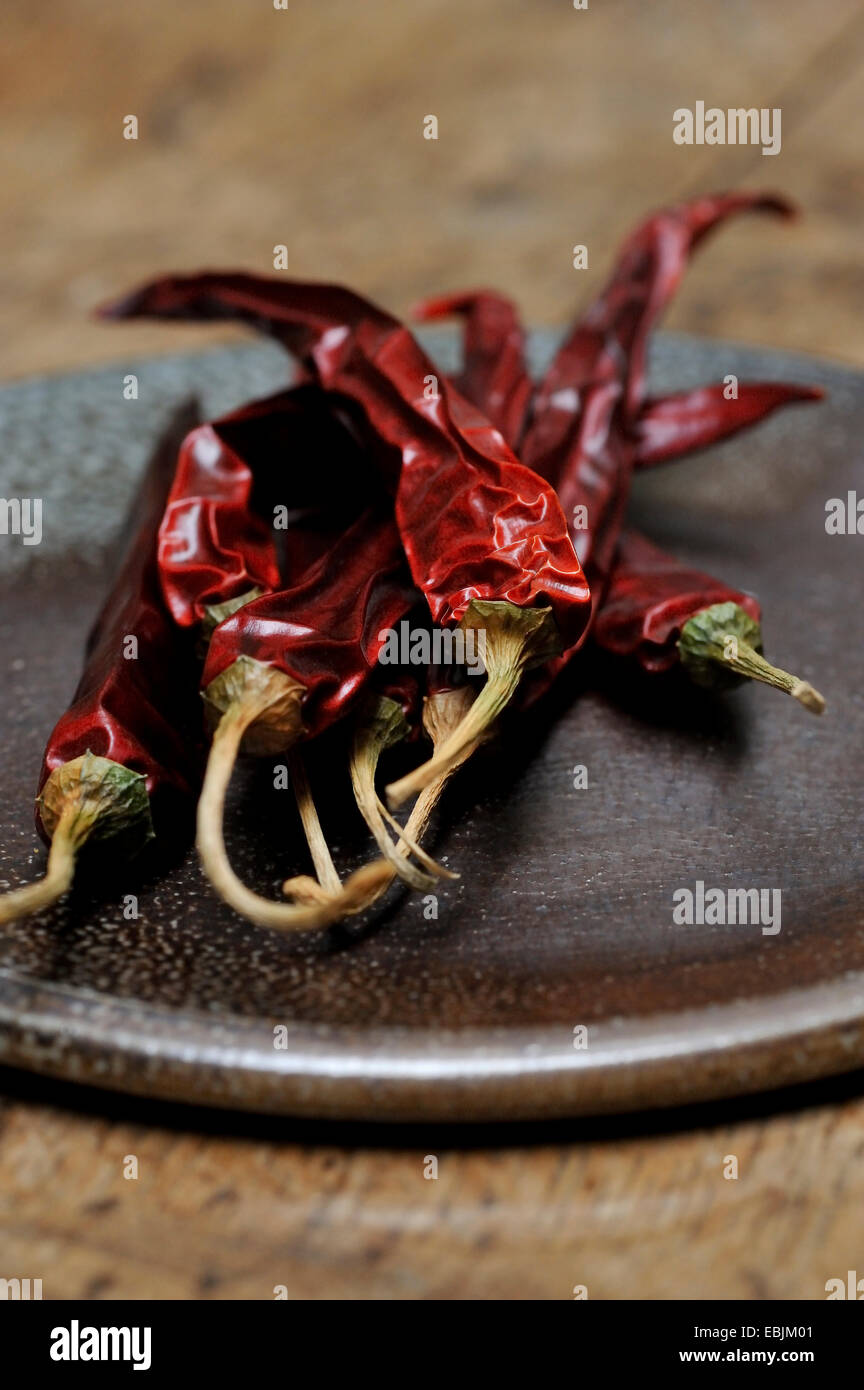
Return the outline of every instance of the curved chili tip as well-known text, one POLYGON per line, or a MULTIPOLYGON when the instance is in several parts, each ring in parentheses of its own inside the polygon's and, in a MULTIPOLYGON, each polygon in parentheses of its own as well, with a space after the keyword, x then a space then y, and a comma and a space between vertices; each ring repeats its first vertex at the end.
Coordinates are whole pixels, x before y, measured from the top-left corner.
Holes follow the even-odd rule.
POLYGON ((140 301, 140 291, 112 301, 108 301, 95 307, 92 313, 94 318, 99 320, 112 321, 134 316, 140 301))
POLYGON ((430 297, 419 302, 409 312, 412 319, 421 322, 470 313, 475 306, 477 301, 482 299, 500 301, 502 297, 496 291, 484 290, 454 292, 446 295, 430 297))
POLYGON ((94 317, 100 320, 114 321, 137 316, 145 303, 153 286, 148 284, 131 292, 96 306, 92 312, 94 317))
POLYGON ((200 300, 205 300, 207 287, 213 282, 219 282, 235 272, 195 272, 185 275, 176 273, 154 278, 121 296, 97 306, 93 313, 98 319, 117 320, 138 317, 153 317, 163 319, 191 319, 183 302, 183 295, 193 285, 200 300))
POLYGON ((799 205, 781 192, 761 191, 727 191, 712 195, 708 195, 680 205, 683 209, 689 209, 695 220, 700 205, 704 204, 706 217, 712 221, 720 214, 749 209, 772 212, 786 219, 794 219, 800 215, 799 205))
POLYGON ((663 464, 732 437, 743 430, 757 425, 783 406, 821 401, 826 393, 817 386, 760 381, 739 381, 737 397, 727 401, 725 383, 715 383, 666 396, 647 398, 631 430, 635 445, 635 466, 640 469, 663 464))
MULTIPOLYGON (((774 213, 786 220, 794 220, 800 214, 797 205, 780 193, 770 192, 731 191, 702 197, 666 209, 666 214, 674 220, 682 220, 688 234, 691 249, 695 248, 729 218, 739 213, 754 212, 774 213)), ((650 228, 655 219, 651 218, 634 233, 636 238, 644 234, 646 228, 650 228)), ((656 220, 662 222, 664 215, 661 211, 656 220)))
POLYGON ((761 210, 772 211, 789 221, 800 216, 800 207, 785 194, 769 192, 756 195, 754 206, 761 210))

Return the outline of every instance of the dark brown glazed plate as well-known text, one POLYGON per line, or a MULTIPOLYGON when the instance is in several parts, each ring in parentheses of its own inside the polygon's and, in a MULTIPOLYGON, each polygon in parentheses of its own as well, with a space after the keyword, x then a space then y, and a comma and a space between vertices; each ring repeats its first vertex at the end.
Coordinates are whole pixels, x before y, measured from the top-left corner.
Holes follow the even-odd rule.
MULTIPOLYGON (((419 898, 395 896, 378 915, 316 935, 284 937, 249 925, 216 901, 184 844, 166 870, 124 871, 102 892, 85 883, 54 911, 7 928, 0 937, 0 1062, 126 1092, 265 1112, 369 1120, 550 1118, 735 1095, 853 1069, 864 1064, 864 916, 861 904, 861 725, 864 679, 860 608, 864 536, 826 534, 825 502, 863 488, 864 377, 833 365, 672 335, 657 342, 653 387, 667 390, 727 376, 798 379, 827 387, 826 403, 787 411, 753 433, 638 482, 632 517, 662 545, 762 598, 768 656, 819 686, 829 703, 821 720, 764 687, 711 697, 675 675, 651 679, 621 664, 588 656, 569 684, 460 774, 442 807, 435 852, 463 876, 440 890, 436 919, 419 898), (672 893, 700 882, 715 889, 780 889, 782 930, 769 936, 757 925, 675 925, 672 893), (574 767, 586 767, 588 788, 575 789, 574 767), (123 915, 129 894, 137 896, 138 917, 123 915)), ((76 683, 84 634, 101 598, 109 553, 148 452, 193 393, 206 416, 281 384, 286 363, 277 350, 256 345, 12 385, 0 391, 0 495, 43 499, 43 541, 36 547, 0 534, 2 669, 0 889, 41 874, 45 853, 32 824, 32 796, 45 738, 76 683), (138 376, 138 400, 124 400, 124 376, 138 376)), ((292 805, 265 768, 244 764, 233 785, 228 827, 232 858, 252 886, 275 895, 284 876, 306 868, 292 805)), ((309 759, 326 829, 345 868, 368 855, 335 739, 309 759)), ((449 364, 453 340, 428 334, 429 345, 449 364)), ((535 342, 538 365, 551 345, 535 342)))

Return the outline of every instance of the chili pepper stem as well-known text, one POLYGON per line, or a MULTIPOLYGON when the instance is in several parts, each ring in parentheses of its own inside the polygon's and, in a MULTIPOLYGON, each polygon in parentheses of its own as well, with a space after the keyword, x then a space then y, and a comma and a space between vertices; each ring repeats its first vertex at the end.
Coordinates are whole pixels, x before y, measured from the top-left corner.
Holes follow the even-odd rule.
MULTIPOLYGON (((330 902, 330 895, 321 886, 318 880, 311 875, 301 874, 284 881, 282 889, 283 893, 298 903, 312 905, 330 902)), ((355 911, 360 911, 363 907, 358 907, 355 911)))
POLYGON ((91 837, 110 841, 130 855, 141 848, 153 835, 145 777, 123 765, 88 752, 57 767, 48 777, 38 801, 43 826, 51 840, 45 878, 37 883, 15 890, 0 898, 0 924, 40 911, 64 895, 71 885, 79 852, 91 837))
POLYGON ((323 901, 302 906, 287 905, 261 897, 246 887, 235 875, 228 860, 222 828, 225 798, 232 771, 246 731, 261 712, 247 705, 239 704, 224 714, 214 734, 198 810, 197 844, 203 867, 213 886, 226 902, 239 913, 259 925, 284 930, 310 930, 330 925, 345 915, 361 910, 370 892, 385 879, 384 867, 378 862, 364 866, 349 878, 340 892, 323 901))
MULTIPOLYGON (((414 852, 427 827, 433 811, 450 776, 460 764, 455 763, 437 780, 423 789, 415 802, 405 826, 401 828, 401 843, 393 848, 400 861, 393 857, 381 862, 385 864, 388 876, 386 881, 371 888, 363 907, 368 908, 381 897, 397 875, 401 877, 401 863, 409 851, 414 852)), ((474 698, 473 692, 468 686, 437 692, 424 701, 423 723, 435 746, 441 743, 462 723, 474 698)), ((286 881, 283 886, 283 892, 301 901, 314 901, 314 880, 307 877, 298 877, 286 881)), ((474 744, 464 750, 463 761, 473 752, 474 744)))
POLYGON ((428 761, 386 788, 387 802, 395 809, 411 796, 420 792, 439 778, 451 772, 463 761, 466 747, 475 746, 507 706, 519 683, 522 672, 511 665, 496 671, 494 660, 489 662, 487 681, 464 720, 428 761))
POLYGON ((811 712, 819 714, 823 712, 825 707, 825 699, 810 684, 779 668, 773 666, 753 648, 744 643, 739 643, 737 655, 728 657, 722 656, 718 657, 728 668, 745 677, 759 681, 789 694, 811 712))
POLYGON ((407 833, 389 814, 380 802, 375 785, 376 772, 381 753, 406 735, 407 725, 401 709, 397 703, 387 697, 380 697, 366 712, 358 726, 352 749, 350 767, 352 785, 357 805, 383 856, 403 880, 419 892, 434 887, 436 877, 453 877, 414 842, 408 840, 407 833), (415 855, 429 872, 422 872, 409 862, 405 853, 406 849, 415 855), (388 823, 397 833, 402 843, 394 843, 388 830, 388 823))
MULTIPOLYGON (((456 730, 461 729, 476 699, 474 690, 467 686, 439 691, 424 700, 423 719, 424 726, 436 752, 445 744, 456 730)), ((461 753, 451 760, 448 767, 436 780, 425 787, 419 795, 405 828, 419 838, 424 832, 430 816, 449 778, 472 754, 482 738, 463 745, 461 753)))
POLYGON ((403 826, 389 811, 380 798, 376 797, 377 808, 381 816, 386 823, 397 836, 397 842, 401 842, 418 860, 421 864, 428 868, 433 877, 442 878, 457 879, 460 875, 453 871, 447 870, 430 856, 407 830, 407 823, 403 826))
POLYGON ((521 609, 507 602, 490 602, 475 600, 469 606, 460 626, 481 628, 483 639, 483 659, 487 675, 486 683, 458 727, 447 737, 429 760, 385 789, 387 801, 392 810, 465 760, 465 750, 474 748, 501 714, 513 696, 526 670, 560 651, 560 643, 550 610, 545 608, 521 609))
POLYGON ((318 882, 325 894, 339 894, 342 886, 322 829, 303 761, 299 753, 295 751, 289 757, 289 765, 294 793, 318 882))
POLYGON ((709 685, 717 683, 716 676, 722 673, 731 678, 752 679, 786 692, 814 714, 822 714, 826 700, 809 683, 769 663, 761 653, 761 628, 738 604, 729 602, 714 605, 695 615, 683 626, 678 645, 682 663, 697 684, 709 685))
POLYGON ((83 841, 76 829, 79 808, 71 803, 64 812, 52 837, 45 876, 40 881, 9 892, 0 899, 0 924, 4 924, 38 912, 58 901, 71 887, 74 875, 78 849, 83 841))
MULTIPOLYGON (((423 723, 436 751, 462 726, 475 700, 474 691, 468 686, 437 692, 424 700, 423 723)), ((415 847, 424 835, 433 812, 449 778, 472 753, 477 745, 473 741, 463 747, 461 752, 435 780, 425 786, 417 798, 402 832, 404 843, 416 853, 415 847)), ((449 878, 459 878, 458 874, 448 871, 443 871, 449 878)))

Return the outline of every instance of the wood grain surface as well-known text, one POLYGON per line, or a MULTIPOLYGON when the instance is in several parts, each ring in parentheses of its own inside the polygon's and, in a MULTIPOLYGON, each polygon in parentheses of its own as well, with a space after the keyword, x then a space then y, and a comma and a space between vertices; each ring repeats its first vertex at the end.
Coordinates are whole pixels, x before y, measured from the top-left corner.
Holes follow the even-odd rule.
MULTIPOLYGON (((586 13, 561 0, 416 0, 410 5, 300 0, 278 13, 268 1, 181 6, 161 0, 130 6, 63 0, 44 13, 26 0, 6 0, 0 82, 4 216, 0 233, 0 288, 5 316, 0 371, 5 377, 178 348, 178 329, 102 329, 85 318, 92 303, 150 272, 222 262, 269 271, 274 243, 286 243, 296 274, 347 280, 401 312, 427 291, 486 281, 514 292, 531 320, 554 324, 598 282, 622 233, 653 204, 731 184, 778 186, 800 200, 806 216, 788 231, 749 222, 729 231, 691 275, 668 326, 864 361, 860 151, 864 13, 856 0, 771 0, 695 6, 679 0, 592 0, 586 13), (670 113, 696 102, 783 108, 783 153, 773 159, 748 148, 675 147, 670 113), (574 242, 588 244, 591 268, 577 277, 569 258, 574 242), (140 116, 140 140, 122 140, 124 115, 140 116), (438 115, 439 141, 422 140, 423 117, 438 115)), ((824 1298, 824 1283, 864 1260, 864 1112, 860 1078, 671 1118, 465 1135, 315 1131, 128 1103, 7 1074, 0 1111, 0 1276, 43 1277, 46 1297, 269 1298, 278 1283, 294 1298, 568 1298, 577 1282, 593 1297, 824 1298), (140 1157, 138 1181, 122 1178, 125 1155, 140 1157), (438 1181, 423 1179, 424 1156, 438 1155, 438 1181), (738 1181, 722 1177, 727 1154, 739 1157, 738 1181)), ((179 329, 184 346, 215 340, 213 330, 179 329)))
MULTIPOLYGON (((733 185, 779 187, 800 201, 805 217, 785 233, 749 222, 729 231, 709 261, 695 266, 668 326, 864 361, 864 270, 860 254, 863 13, 859 0, 729 0, 721 6, 674 0, 595 0, 581 13, 567 0, 365 0, 293 0, 280 12, 267 0, 181 5, 165 0, 119 5, 103 0, 58 0, 45 23, 29 0, 6 0, 0 71, 0 123, 5 211, 0 243, 0 285, 6 328, 0 348, 0 376, 20 375, 140 352, 177 349, 176 330, 105 327, 86 320, 93 303, 154 272, 221 264, 271 272, 274 245, 285 244, 295 275, 345 280, 401 313, 429 292, 489 282, 518 296, 528 320, 555 324, 599 282, 622 236, 643 213, 664 201, 733 185), (782 108, 782 149, 774 158, 750 146, 675 146, 672 112, 701 98, 709 105, 782 108), (573 271, 572 246, 588 245, 589 270, 573 271), (423 119, 438 116, 439 140, 423 139, 423 119), (139 117, 139 139, 122 138, 126 115, 139 117)), ((213 340, 213 330, 188 328, 188 345, 213 340)))
POLYGON ((22 1277, 42 1277, 44 1297, 147 1299, 271 1299, 280 1284, 292 1299, 572 1299, 574 1285, 586 1285, 589 1299, 822 1299, 826 1281, 860 1268, 864 1238, 864 1141, 859 1078, 771 1097, 636 1121, 619 1120, 520 1130, 328 1130, 133 1103, 9 1075, 0 1109, 3 1173, 0 1195, 5 1269, 22 1277), (138 1179, 123 1177, 130 1156, 138 1159, 138 1179), (738 1178, 726 1178, 732 1156, 738 1160, 738 1178), (435 1157, 438 1178, 423 1177, 435 1157))

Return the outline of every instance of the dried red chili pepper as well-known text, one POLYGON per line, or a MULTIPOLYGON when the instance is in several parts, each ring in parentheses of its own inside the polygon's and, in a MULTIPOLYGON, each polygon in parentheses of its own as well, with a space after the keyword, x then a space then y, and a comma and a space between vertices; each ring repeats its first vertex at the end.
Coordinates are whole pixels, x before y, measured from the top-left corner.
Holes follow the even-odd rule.
MULTIPOLYGON (((634 652, 647 670, 665 669, 679 658, 698 683, 729 687, 748 676, 787 691, 818 713, 825 701, 809 684, 769 665, 763 658, 759 608, 755 600, 688 568, 630 530, 618 549, 607 594, 591 627, 597 643, 619 653, 634 652)), ((727 400, 723 383, 645 402, 636 425, 636 465, 652 466, 722 439, 762 419, 784 404, 823 398, 819 388, 772 383, 739 383, 737 397, 727 400)), ((475 372, 478 356, 466 354, 462 379, 464 391, 482 410, 488 382, 494 380, 495 339, 492 329, 483 337, 484 362, 475 372)), ((500 311, 492 322, 501 325, 502 377, 507 381, 506 395, 515 396, 516 378, 529 379, 525 360, 513 351, 513 324, 519 324, 512 304, 509 315, 500 311)), ((530 701, 537 698, 569 660, 571 653, 553 660, 544 671, 534 673, 522 694, 530 701)), ((481 311, 483 292, 476 299, 469 294, 456 297, 466 323, 466 339, 470 335, 473 313, 481 311)))
POLYGON ((738 382, 736 396, 727 399, 725 383, 711 384, 675 394, 645 400, 635 423, 635 463, 637 468, 653 467, 710 446, 758 423, 784 405, 820 401, 825 393, 818 387, 774 382, 738 382))
POLYGON ((463 292, 425 300, 415 307, 412 317, 421 322, 437 320, 452 316, 462 317, 465 325, 462 370, 451 378, 456 389, 468 400, 478 407, 501 433, 510 447, 517 452, 528 418, 534 384, 525 366, 525 337, 514 304, 510 299, 493 291, 480 290, 463 292))
POLYGON ((246 602, 250 595, 279 587, 280 578, 278 558, 272 529, 250 511, 252 472, 242 455, 224 445, 213 424, 203 424, 190 433, 181 446, 176 472, 159 532, 159 571, 163 595, 175 622, 185 627, 222 621, 225 604, 246 602))
POLYGON ((565 455, 578 407, 574 394, 588 385, 603 381, 618 381, 624 385, 624 407, 627 418, 635 419, 645 398, 647 344, 651 332, 680 284, 690 256, 710 232, 731 216, 748 211, 769 211, 790 219, 797 211, 790 201, 776 194, 741 192, 709 196, 659 211, 640 224, 624 241, 607 285, 559 348, 537 392, 533 421, 524 442, 525 457, 538 463, 565 455))
POLYGON ((810 684, 769 664, 762 655, 761 614, 757 599, 680 563, 631 530, 622 535, 609 588, 591 633, 597 645, 618 654, 634 656, 647 671, 666 671, 679 660, 696 684, 718 689, 729 688, 749 677, 786 692, 816 714, 824 711, 824 699, 810 684))
MULTIPOLYGON (((453 379, 457 388, 497 426, 515 452, 519 452, 532 407, 533 384, 524 355, 525 335, 512 300, 491 291, 465 291, 420 303, 414 314, 421 322, 456 315, 464 319, 463 368, 453 379)), ((818 387, 774 382, 738 382, 733 396, 723 381, 662 397, 645 399, 632 430, 635 446, 634 464, 637 469, 661 464, 707 447, 756 424, 784 405, 823 399, 824 392, 818 387)))
POLYGON ((381 862, 364 866, 345 884, 340 900, 305 906, 290 906, 268 901, 251 892, 232 874, 221 831, 225 795, 238 751, 262 754, 288 753, 300 739, 314 737, 349 712, 360 698, 374 669, 384 630, 392 628, 415 604, 417 596, 406 570, 398 531, 388 513, 370 507, 345 533, 340 526, 329 549, 295 587, 256 598, 226 618, 212 634, 202 682, 205 705, 214 733, 199 807, 197 844, 206 873, 224 898, 241 913, 260 924, 282 928, 323 926, 363 904, 375 886, 389 876, 389 867, 381 862))
POLYGON ((487 680, 462 729, 431 761, 389 790, 396 803, 439 775, 447 758, 455 758, 495 719, 515 691, 524 670, 581 639, 590 611, 590 596, 554 491, 517 461, 498 432, 443 380, 407 330, 390 316, 347 290, 226 273, 159 280, 103 311, 107 317, 239 318, 265 328, 297 355, 322 384, 351 403, 370 431, 368 441, 396 497, 396 516, 414 580, 425 595, 435 623, 484 629, 487 680), (443 497, 448 502, 443 512, 435 507, 443 497))
MULTIPOLYGON (((192 543, 183 547, 184 560, 209 583, 206 565, 194 568, 200 534, 205 536, 205 556, 211 536, 220 534, 219 513, 202 527, 197 521, 202 491, 208 504, 227 512, 231 544, 218 549, 219 560, 226 552, 229 560, 214 589, 200 592, 193 606, 186 586, 187 613, 222 620, 257 593, 227 602, 230 581, 237 567, 229 562, 249 548, 244 523, 254 480, 259 481, 263 464, 275 456, 283 463, 302 443, 295 425, 301 425, 310 445, 329 462, 323 485, 350 507, 352 494, 357 492, 358 452, 346 429, 335 418, 332 401, 317 387, 302 386, 246 407, 206 428, 204 454, 209 471, 201 483, 196 470, 175 479, 174 497, 196 515, 192 543), (231 443, 228 461, 216 450, 231 443), (207 606, 206 600, 219 599, 219 607, 207 606)), ((376 797, 373 772, 382 749, 410 733, 413 719, 419 720, 419 673, 413 668, 380 679, 374 682, 378 691, 358 724, 352 773, 358 804, 383 852, 398 874, 416 888, 433 886, 436 877, 450 876, 413 841, 406 842, 407 829, 398 825, 376 797), (406 847, 429 872, 423 873, 408 862, 406 847), (394 843, 387 830, 388 823, 396 830, 400 843, 394 843)), ((302 761, 295 752, 289 759, 293 784, 318 879, 302 875, 286 882, 285 891, 308 904, 330 901, 334 909, 360 911, 385 890, 374 885, 366 903, 352 893, 349 909, 343 896, 334 904, 334 895, 343 891, 320 826, 302 761)), ((286 556, 298 577, 308 566, 309 555, 322 551, 335 532, 333 516, 310 540, 307 518, 292 530, 286 556), (303 564, 293 563, 296 550, 303 550, 303 564)), ((320 498, 323 481, 295 488, 292 478, 291 500, 305 505, 320 498)), ((469 702, 464 695, 459 702, 443 699, 451 720, 428 713, 437 731, 452 726, 452 712, 458 707, 465 713, 469 702)), ((425 825, 443 781, 430 796, 424 793, 425 816, 413 823, 425 825)), ((256 583, 272 585, 271 575, 255 573, 256 583)), ((249 517, 252 541, 257 535, 254 518, 249 517)), ((247 562, 242 572, 254 573, 247 562)))
MULTIPOLYGON (((378 761, 385 749, 417 733, 421 717, 421 673, 415 666, 395 670, 381 666, 372 681, 374 688, 359 714, 350 767, 356 802, 383 854, 398 875, 416 889, 433 887, 437 878, 457 876, 442 868, 416 841, 407 826, 400 826, 377 796, 374 779, 378 761), (426 872, 412 866, 409 855, 417 859, 426 872), (387 826, 398 835, 395 843, 387 826)), ((350 507, 358 472, 362 474, 356 443, 335 418, 332 399, 316 387, 301 386, 237 412, 208 428, 224 443, 232 442, 247 472, 247 485, 238 500, 242 512, 265 459, 291 452, 298 440, 274 436, 273 420, 279 426, 287 408, 302 405, 301 418, 306 427, 314 418, 316 430, 309 442, 327 461, 326 488, 350 507)), ((318 821, 303 765, 296 753, 290 760, 293 781, 318 879, 302 875, 285 882, 284 891, 299 901, 320 902, 342 889, 318 821)), ((443 672, 424 669, 423 724, 434 732, 437 747, 456 726, 456 714, 466 714, 475 692, 465 686, 455 693, 443 672)), ((307 516, 291 532, 288 560, 301 548, 305 559, 322 548, 322 535, 333 537, 334 521, 310 538, 307 516)), ((423 792, 410 824, 422 832, 447 779, 446 775, 423 792)), ((314 484, 311 496, 291 497, 305 504, 317 500, 314 484)), ((363 909, 382 893, 386 885, 374 889, 363 909)), ((220 619, 241 604, 214 610, 220 619)), ((208 496, 213 494, 213 479, 207 479, 208 496)), ((300 575, 309 563, 293 567, 300 575)), ((228 591, 222 586, 219 598, 228 591)))
MULTIPOLYGON (((193 432, 185 442, 161 532, 160 555, 163 587, 178 621, 185 624, 200 623, 207 632, 246 603, 280 586, 273 532, 250 511, 251 493, 267 466, 274 466, 273 496, 285 496, 284 484, 277 481, 279 473, 289 475, 292 512, 320 501, 323 490, 349 507, 357 492, 358 450, 344 426, 337 420, 331 400, 316 386, 303 385, 251 404, 193 432), (327 471, 308 470, 310 458, 327 457, 327 471)), ((303 902, 328 905, 331 915, 360 910, 356 879, 343 890, 324 837, 302 760, 296 751, 288 757, 293 788, 318 878, 303 876, 291 881, 303 902)), ((338 533, 338 518, 331 516, 328 525, 310 533, 307 516, 291 528, 282 566, 298 579, 338 533)), ((390 815, 383 807, 369 822, 380 833, 382 848, 414 886, 431 885, 435 879, 416 870, 397 852, 383 822, 390 815)), ((396 695, 407 705, 410 689, 408 679, 381 689, 382 707, 388 710, 396 695)), ((417 845, 411 851, 439 876, 444 873, 417 845)), ((291 926, 320 925, 297 913, 291 926)), ((409 677, 419 707, 419 694, 416 673, 409 677)), ((369 871, 364 871, 361 887, 369 881, 369 871)), ((371 802, 360 804, 365 814, 371 802)))
POLYGON ((626 510, 635 455, 631 431, 644 403, 647 343, 651 331, 680 283, 690 255, 708 233, 733 214, 757 209, 792 216, 792 205, 775 195, 740 193, 707 197, 653 214, 625 240, 608 283, 561 345, 537 392, 532 420, 523 442, 524 460, 557 488, 565 514, 584 525, 573 536, 583 566, 590 570, 595 611, 602 598, 626 510))
POLYGON ((253 491, 269 503, 288 497, 292 517, 327 502, 332 511, 334 497, 340 499, 340 510, 359 512, 362 482, 361 452, 325 394, 315 385, 299 384, 198 427, 184 440, 159 534, 159 568, 164 597, 175 620, 182 626, 201 625, 206 633, 249 598, 296 581, 330 544, 333 519, 322 533, 304 521, 282 531, 289 539, 280 562, 274 529, 252 509, 253 491), (309 466, 321 456, 327 459, 326 471, 309 466))
MULTIPOLYGON (((627 240, 609 285, 562 346, 537 396, 534 419, 524 444, 524 456, 557 486, 564 511, 586 525, 573 539, 590 579, 595 613, 603 601, 623 521, 636 449, 633 433, 645 396, 645 358, 649 332, 680 280, 690 251, 721 221, 734 212, 756 209, 792 215, 791 205, 773 195, 733 194, 704 199, 655 215, 627 240)), ((563 657, 552 660, 523 694, 529 701, 546 689, 572 654, 566 651, 563 657)), ((801 702, 815 710, 821 698, 811 701, 808 697, 801 702)))
MULTIPOLYGON (((345 467, 357 465, 357 450, 320 388, 304 383, 264 400, 256 401, 211 424, 199 427, 185 440, 160 533, 159 561, 162 587, 176 620, 184 626, 199 624, 205 635, 248 602, 280 589, 280 569, 273 532, 251 508, 253 487, 259 492, 267 472, 272 493, 284 498, 286 479, 292 515, 341 486, 349 500, 358 488, 345 467), (329 455, 326 477, 308 466, 321 449, 329 455)), ((326 905, 328 920, 352 909, 355 893, 369 882, 370 870, 342 887, 324 837, 302 759, 296 750, 287 757, 292 785, 317 876, 315 903, 326 905)), ((289 527, 282 568, 296 584, 313 562, 331 550, 340 525, 338 510, 325 528, 311 529, 300 522, 289 527)), ((309 915, 279 907, 280 923, 297 929, 322 925, 321 914, 309 915)), ((259 922, 278 906, 258 898, 259 922)), ((254 895, 244 897, 247 909, 254 895)))
POLYGON ((176 836, 182 820, 188 816, 200 779, 199 748, 192 734, 197 710, 195 670, 188 642, 173 623, 161 600, 156 565, 157 531, 173 473, 181 431, 188 428, 192 408, 186 407, 163 439, 145 471, 131 515, 135 527, 106 600, 88 639, 84 669, 71 704, 54 728, 44 754, 37 801, 37 827, 50 849, 45 879, 9 893, 0 901, 0 923, 34 912, 54 902, 70 888, 81 850, 100 850, 112 860, 138 852, 155 834, 176 836))

